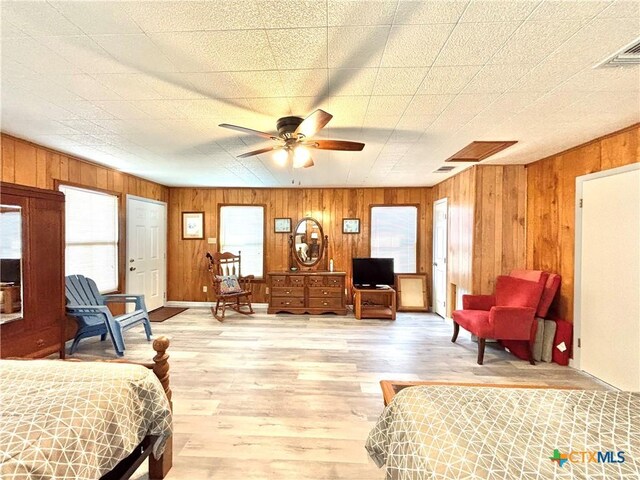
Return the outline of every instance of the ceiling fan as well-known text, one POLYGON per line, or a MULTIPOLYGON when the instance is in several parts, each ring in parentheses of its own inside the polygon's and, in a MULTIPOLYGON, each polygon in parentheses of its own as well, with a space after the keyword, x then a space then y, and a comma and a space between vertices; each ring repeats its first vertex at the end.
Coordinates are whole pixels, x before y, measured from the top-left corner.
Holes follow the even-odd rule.
POLYGON ((274 159, 283 166, 290 159, 294 168, 307 168, 314 165, 309 149, 353 151, 361 151, 366 144, 351 141, 312 139, 311 137, 321 130, 334 116, 322 110, 318 109, 304 119, 296 116, 290 116, 279 118, 277 124, 278 136, 244 127, 228 124, 222 124, 218 126, 267 138, 277 143, 274 145, 238 155, 238 159, 261 154, 271 151, 275 151, 274 159))

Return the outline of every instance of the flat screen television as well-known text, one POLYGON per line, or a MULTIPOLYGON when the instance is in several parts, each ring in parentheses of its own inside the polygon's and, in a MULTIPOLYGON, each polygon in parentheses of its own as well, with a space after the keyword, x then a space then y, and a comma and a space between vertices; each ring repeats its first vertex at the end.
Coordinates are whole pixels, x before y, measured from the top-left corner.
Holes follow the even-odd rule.
POLYGON ((393 258, 352 258, 353 285, 361 287, 365 286, 369 287, 394 285, 394 262, 393 258))

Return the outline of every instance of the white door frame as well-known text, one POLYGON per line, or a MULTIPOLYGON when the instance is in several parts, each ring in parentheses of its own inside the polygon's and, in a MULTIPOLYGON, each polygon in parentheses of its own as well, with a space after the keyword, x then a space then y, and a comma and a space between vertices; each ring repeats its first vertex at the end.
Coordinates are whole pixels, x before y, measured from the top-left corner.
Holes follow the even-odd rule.
POLYGON ((580 203, 582 199, 584 183, 595 179, 619 174, 640 169, 640 163, 636 163, 576 177, 575 214, 575 239, 574 262, 574 313, 573 324, 574 328, 573 341, 573 358, 570 365, 577 369, 581 369, 580 354, 581 356, 581 349, 577 347, 577 339, 581 338, 581 304, 582 242, 582 209, 580 203))
POLYGON ((163 292, 164 300, 163 305, 166 305, 167 300, 166 296, 167 288, 167 278, 168 272, 167 259, 168 237, 168 203, 130 194, 126 194, 126 217, 125 226, 126 236, 125 241, 126 247, 126 256, 127 260, 125 263, 125 292, 128 293, 129 281, 128 282, 129 272, 128 266, 129 264, 128 259, 130 258, 129 245, 129 230, 128 232, 130 209, 130 204, 129 200, 133 200, 160 205, 163 207, 164 215, 163 213, 165 233, 164 231, 165 245, 164 260, 163 265, 164 271, 164 275, 162 280, 163 284, 163 292))
MULTIPOLYGON (((446 207, 446 234, 445 257, 445 283, 444 287, 445 291, 443 292, 445 305, 445 314, 443 318, 447 319, 447 296, 448 274, 448 254, 449 232, 449 222, 448 201, 448 197, 441 198, 433 203, 432 220, 432 257, 435 251, 436 237, 436 231, 435 227, 436 217, 435 213, 437 205, 445 203, 446 207)), ((436 312, 435 291, 436 290, 435 283, 435 277, 434 273, 435 267, 435 259, 432 258, 432 295, 433 299, 432 312, 436 312)))

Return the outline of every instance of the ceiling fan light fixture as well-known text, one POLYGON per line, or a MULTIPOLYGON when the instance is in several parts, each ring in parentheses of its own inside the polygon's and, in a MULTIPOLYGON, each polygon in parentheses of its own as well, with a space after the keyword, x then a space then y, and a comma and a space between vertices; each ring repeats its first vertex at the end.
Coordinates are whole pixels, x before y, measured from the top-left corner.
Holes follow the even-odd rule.
POLYGON ((308 164, 310 159, 311 159, 311 155, 309 151, 306 147, 302 146, 296 146, 293 151, 293 168, 299 168, 303 167, 308 164))
POLYGON ((287 163, 289 155, 289 151, 288 150, 283 148, 283 149, 276 150, 273 156, 273 158, 276 162, 277 164, 281 166, 285 166, 287 163))
POLYGON ((333 116, 319 108, 304 119, 297 116, 290 116, 279 118, 276 124, 278 132, 277 136, 249 128, 230 124, 219 124, 220 127, 226 128, 269 139, 278 143, 274 146, 265 147, 238 155, 238 158, 246 158, 262 154, 274 150, 273 158, 279 166, 286 166, 290 161, 293 168, 308 168, 314 165, 309 149, 348 151, 360 151, 364 149, 365 143, 342 140, 322 139, 314 140, 310 138, 324 128, 333 116))

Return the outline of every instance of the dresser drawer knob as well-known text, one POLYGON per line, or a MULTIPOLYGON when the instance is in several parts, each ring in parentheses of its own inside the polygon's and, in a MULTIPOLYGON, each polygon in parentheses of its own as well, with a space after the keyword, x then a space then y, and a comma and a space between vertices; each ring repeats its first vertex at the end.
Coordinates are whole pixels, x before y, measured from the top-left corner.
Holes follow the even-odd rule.
POLYGON ((289 305, 292 303, 290 302, 285 302, 285 305, 289 305))
POLYGON ((323 305, 326 306, 328 305, 328 302, 325 301, 324 303, 323 301, 323 305))

